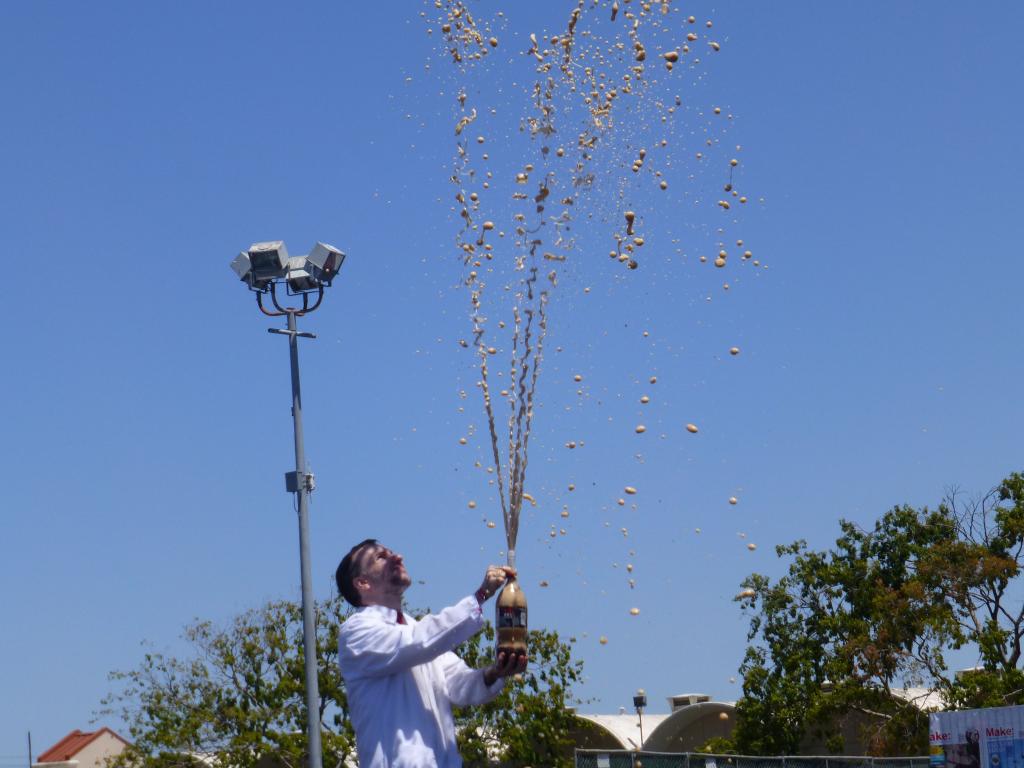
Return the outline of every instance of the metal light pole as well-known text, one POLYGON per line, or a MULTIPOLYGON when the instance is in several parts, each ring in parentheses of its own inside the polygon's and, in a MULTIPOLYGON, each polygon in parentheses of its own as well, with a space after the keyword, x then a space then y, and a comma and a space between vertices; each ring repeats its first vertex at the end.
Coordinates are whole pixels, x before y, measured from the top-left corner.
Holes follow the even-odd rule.
MULTIPOLYGON (((632 699, 639 718, 640 740, 640 744, 639 751, 643 752, 643 742, 644 744, 642 721, 642 712, 647 703, 646 695, 644 689, 639 689, 632 699)), ((634 765, 639 765, 639 761, 634 761, 634 765)))
POLYGON ((242 252, 232 263, 232 268, 256 295, 258 307, 267 316, 287 316, 287 329, 270 328, 267 332, 289 336, 290 361, 295 458, 295 470, 285 474, 286 490, 296 494, 299 528, 304 664, 306 688, 308 768, 322 768, 321 725, 319 713, 318 664, 316 649, 316 630, 309 547, 309 525, 308 514, 309 496, 316 486, 313 474, 306 471, 301 403, 298 351, 298 338, 316 339, 315 334, 297 331, 297 317, 316 310, 322 302, 325 286, 329 286, 345 257, 344 253, 319 242, 308 256, 289 258, 282 241, 255 244, 246 252, 242 252), (301 296, 302 306, 283 306, 279 300, 277 288, 284 285, 288 296, 301 296), (264 306, 264 296, 270 294, 273 310, 264 306), (317 296, 311 306, 309 299, 314 292, 317 296))
POLYGON ((309 768, 322 768, 319 707, 318 667, 314 605, 309 548, 309 531, 308 508, 309 495, 315 486, 313 474, 306 472, 302 423, 298 352, 298 337, 315 338, 312 333, 299 333, 296 328, 296 316, 300 313, 293 309, 286 311, 288 330, 272 328, 268 332, 288 334, 289 340, 295 456, 295 471, 286 473, 286 489, 296 494, 297 500, 299 531, 304 660, 306 684, 307 728, 309 768))

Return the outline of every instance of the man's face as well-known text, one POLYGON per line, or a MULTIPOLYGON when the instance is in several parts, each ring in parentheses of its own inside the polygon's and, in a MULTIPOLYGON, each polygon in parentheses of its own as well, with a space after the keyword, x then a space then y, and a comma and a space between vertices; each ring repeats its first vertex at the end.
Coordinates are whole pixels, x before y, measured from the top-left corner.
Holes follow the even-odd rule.
POLYGON ((380 544, 366 546, 359 554, 357 559, 359 568, 355 583, 362 596, 364 605, 381 602, 383 597, 396 595, 400 596, 411 583, 411 578, 405 568, 402 556, 380 544))

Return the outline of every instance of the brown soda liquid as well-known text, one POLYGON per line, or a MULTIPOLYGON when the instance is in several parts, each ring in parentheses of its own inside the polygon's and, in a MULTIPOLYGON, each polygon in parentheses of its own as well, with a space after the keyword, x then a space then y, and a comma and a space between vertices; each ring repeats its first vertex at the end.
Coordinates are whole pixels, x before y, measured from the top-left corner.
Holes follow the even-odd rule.
POLYGON ((496 622, 497 637, 496 648, 498 653, 504 652, 527 655, 527 602, 524 594, 516 579, 507 582, 496 601, 496 622))

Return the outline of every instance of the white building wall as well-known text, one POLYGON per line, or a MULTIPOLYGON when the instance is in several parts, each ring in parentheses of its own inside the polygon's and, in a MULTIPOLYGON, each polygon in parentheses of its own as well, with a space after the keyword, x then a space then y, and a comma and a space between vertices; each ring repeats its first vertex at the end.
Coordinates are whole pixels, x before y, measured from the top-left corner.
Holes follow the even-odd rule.
POLYGON ((80 768, 104 768, 107 760, 121 753, 126 746, 124 742, 105 731, 74 756, 80 768))

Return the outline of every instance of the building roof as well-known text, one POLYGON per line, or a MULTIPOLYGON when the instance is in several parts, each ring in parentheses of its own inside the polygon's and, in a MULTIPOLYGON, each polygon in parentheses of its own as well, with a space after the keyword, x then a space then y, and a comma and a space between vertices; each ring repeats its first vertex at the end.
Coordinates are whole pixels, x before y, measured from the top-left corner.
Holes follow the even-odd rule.
POLYGON ((127 745, 129 742, 109 728, 104 727, 92 732, 86 732, 76 729, 64 737, 51 747, 37 756, 35 763, 62 762, 70 760, 83 749, 104 733, 108 734, 127 745))
POLYGON ((700 701, 686 706, 680 706, 657 725, 645 738, 645 747, 653 751, 688 751, 696 748, 710 736, 706 729, 697 732, 704 734, 697 743, 688 748, 679 749, 678 743, 683 741, 688 731, 699 721, 717 715, 713 722, 718 723, 723 715, 726 724, 718 724, 724 733, 711 733, 710 735, 726 735, 731 732, 733 727, 731 719, 735 711, 734 704, 723 702, 700 701))
MULTIPOLYGON (((621 749, 633 750, 640 748, 640 722, 636 713, 631 714, 591 715, 577 713, 577 717, 595 724, 608 733, 621 745, 621 749)), ((643 718, 644 734, 645 738, 655 730, 659 724, 670 716, 665 714, 645 714, 643 718)))
POLYGON ((946 706, 944 699, 941 693, 937 691, 921 687, 910 687, 906 688, 895 688, 891 690, 896 697, 908 702, 925 712, 943 710, 946 706))

